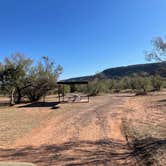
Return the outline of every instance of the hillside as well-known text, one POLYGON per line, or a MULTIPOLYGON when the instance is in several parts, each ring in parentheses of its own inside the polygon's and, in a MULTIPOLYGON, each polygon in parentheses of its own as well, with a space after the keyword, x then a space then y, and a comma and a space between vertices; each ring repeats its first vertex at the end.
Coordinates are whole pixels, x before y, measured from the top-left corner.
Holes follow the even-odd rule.
MULTIPOLYGON (((148 73, 146 74, 150 75, 159 74, 161 76, 166 77, 166 71, 163 69, 166 67, 166 63, 150 63, 146 64, 143 64, 133 65, 118 67, 114 68, 110 68, 103 71, 101 73, 104 77, 108 79, 121 77, 126 76, 130 76, 134 74, 148 73)), ((88 76, 73 78, 65 80, 67 81, 88 81, 93 79, 97 75, 91 75, 93 76, 88 76)))

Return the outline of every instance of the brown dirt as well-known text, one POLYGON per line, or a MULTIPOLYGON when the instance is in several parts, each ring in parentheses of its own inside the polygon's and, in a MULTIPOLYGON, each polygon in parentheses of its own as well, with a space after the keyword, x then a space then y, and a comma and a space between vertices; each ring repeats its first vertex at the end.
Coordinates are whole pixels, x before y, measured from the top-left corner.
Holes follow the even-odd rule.
MULTIPOLYGON (((58 105, 57 109, 50 109, 50 107, 23 107, 19 108, 15 107, 11 108, 4 108, 0 113, 13 110, 17 112, 17 117, 23 117, 24 120, 31 119, 31 120, 24 122, 20 121, 20 125, 17 120, 17 127, 14 126, 15 130, 14 133, 11 125, 9 128, 9 136, 12 136, 7 140, 13 139, 10 144, 5 141, 1 141, 0 157, 0 161, 9 160, 32 162, 40 166, 63 165, 106 165, 110 166, 119 165, 136 165, 134 158, 131 154, 131 150, 127 145, 126 139, 121 131, 121 123, 123 118, 141 120, 146 120, 149 114, 148 109, 152 102, 156 104, 155 102, 164 100, 166 95, 165 93, 143 97, 134 97, 130 94, 107 95, 91 98, 90 103, 80 104, 62 104, 58 105), (20 136, 19 134, 13 138, 12 135, 22 126, 32 126, 28 129, 22 130, 20 136), (29 125, 34 121, 35 121, 35 125, 29 125)), ((51 95, 48 100, 51 103, 54 99, 51 95)), ((3 135, 7 135, 4 130, 3 135)))
POLYGON ((35 129, 30 133, 21 138, 16 142, 15 146, 22 146, 29 145, 38 146, 44 144, 59 144, 63 143, 67 141, 79 140, 87 140, 94 141, 102 139, 117 139, 124 140, 119 127, 122 114, 123 114, 123 105, 125 101, 124 99, 114 98, 110 96, 101 96, 103 97, 98 97, 94 99, 88 104, 65 104, 61 105, 59 110, 57 110, 57 114, 48 119, 44 123, 40 128, 35 129))

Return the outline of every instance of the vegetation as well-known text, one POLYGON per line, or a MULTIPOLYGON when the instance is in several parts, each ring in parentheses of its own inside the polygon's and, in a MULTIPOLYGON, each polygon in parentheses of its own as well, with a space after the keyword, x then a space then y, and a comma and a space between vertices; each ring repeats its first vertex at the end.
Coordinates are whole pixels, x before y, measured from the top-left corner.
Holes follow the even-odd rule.
POLYGON ((144 73, 145 74, 140 74, 138 75, 136 74, 132 76, 128 77, 122 77, 115 79, 102 79, 96 78, 92 81, 89 82, 89 87, 87 88, 80 86, 75 87, 74 91, 77 91, 87 93, 92 96, 95 96, 104 93, 108 93, 127 92, 133 92, 137 95, 144 95, 148 93, 146 92, 156 91, 160 91, 162 87, 163 89, 165 86, 166 82, 165 78, 162 77, 158 75, 149 76, 144 73))
POLYGON ((21 99, 22 95, 22 90, 27 87, 26 86, 27 74, 31 64, 32 64, 32 61, 24 56, 24 55, 18 53, 14 55, 11 55, 11 57, 7 58, 4 60, 4 64, 1 64, 0 72, 1 78, 0 76, 1 91, 6 94, 10 96, 10 103, 12 106, 15 102, 19 103, 21 99))
POLYGON ((22 98, 26 96, 31 101, 36 101, 47 94, 50 90, 53 90, 56 86, 56 82, 58 77, 62 70, 62 66, 56 66, 56 68, 54 63, 49 61, 48 57, 43 57, 41 61, 36 65, 33 65, 33 61, 31 59, 27 58, 22 54, 18 53, 16 53, 5 59, 3 63, 0 66, 0 86, 1 92, 9 96, 10 98, 10 105, 13 105, 20 102, 22 98))
MULTIPOLYGON (((161 63, 156 63, 141 65, 135 65, 104 70, 104 71, 93 76, 70 79, 70 81, 80 80, 79 81, 86 79, 89 80, 89 87, 71 85, 70 87, 65 86, 65 93, 78 91, 79 92, 83 92, 93 96, 98 94, 105 93, 117 92, 126 91, 135 92, 136 95, 145 94, 150 91, 160 91, 162 87, 166 87, 165 71, 166 67, 165 63, 166 53, 166 42, 161 38, 157 38, 152 41, 152 51, 146 51, 145 55, 148 60, 155 60, 161 63)), ((10 98, 10 104, 12 105, 20 102, 22 98, 26 96, 31 102, 36 101, 45 96, 51 91, 55 91, 57 79, 62 71, 62 66, 56 66, 56 68, 54 63, 49 61, 48 57, 43 57, 41 61, 35 65, 34 65, 32 60, 19 53, 16 53, 5 59, 3 63, 0 64, 0 92, 9 96, 10 98)))
POLYGON ((154 120, 154 116, 155 118, 156 116, 152 109, 151 112, 146 111, 148 115, 148 119, 144 120, 143 119, 139 120, 128 119, 124 118, 122 119, 122 123, 121 130, 127 141, 131 149, 133 149, 133 154, 139 164, 139 165, 144 166, 150 165, 151 166, 165 166, 166 156, 165 131, 164 133, 165 127, 161 124, 165 124, 161 117, 165 116, 163 109, 157 110, 158 115, 157 120, 154 120))
POLYGON ((151 61, 152 60, 158 61, 161 62, 165 62, 166 60, 166 42, 160 37, 158 37, 156 38, 151 41, 152 43, 152 51, 145 51, 145 53, 147 60, 151 61))
POLYGON ((50 62, 49 61, 48 57, 43 57, 43 61, 39 62, 36 66, 32 67, 29 73, 28 77, 28 81, 32 84, 25 89, 25 94, 31 102, 32 101, 36 101, 40 99, 41 97, 45 97, 49 91, 50 91, 56 88, 56 85, 57 79, 62 70, 61 66, 58 66, 55 70, 54 65, 54 63, 50 62))
MULTIPOLYGON (((142 65, 133 65, 131 66, 114 68, 105 70, 102 72, 93 76, 76 78, 70 79, 70 81, 79 80, 89 80, 90 84, 88 89, 82 89, 82 91, 90 94, 91 95, 97 95, 101 93, 118 92, 125 90, 131 90, 131 91, 136 93, 136 95, 144 95, 148 93, 146 92, 153 91, 160 91, 162 87, 166 88, 166 78, 165 80, 166 74, 166 63, 165 65, 166 59, 166 42, 161 38, 159 37, 152 40, 152 51, 147 51, 145 52, 145 56, 148 61, 150 61, 154 60, 161 63, 154 63, 142 65)), ((77 90, 79 89, 74 89, 77 90)))

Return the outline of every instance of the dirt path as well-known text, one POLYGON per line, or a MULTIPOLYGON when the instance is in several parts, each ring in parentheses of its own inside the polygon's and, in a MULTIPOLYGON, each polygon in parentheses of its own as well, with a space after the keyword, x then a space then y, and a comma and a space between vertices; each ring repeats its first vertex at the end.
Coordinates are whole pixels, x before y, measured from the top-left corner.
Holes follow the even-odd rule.
POLYGON ((109 96, 104 98, 103 98, 102 102, 95 105, 94 103, 86 104, 81 106, 79 105, 70 104, 68 109, 68 104, 59 106, 63 108, 61 108, 60 112, 51 118, 50 118, 42 124, 40 128, 35 129, 30 133, 21 138, 16 142, 15 146, 24 146, 26 145, 39 146, 43 144, 58 144, 70 141, 94 140, 94 141, 102 139, 112 139, 125 140, 121 133, 120 129, 121 117, 124 116, 124 110, 123 106, 126 101, 122 98, 114 98, 109 96))
POLYGON ((40 127, 34 129, 16 141, 14 145, 9 149, 3 150, 1 149, 0 157, 0 161, 5 159, 10 160, 33 162, 39 166, 70 165, 106 165, 110 166, 119 165, 132 165, 133 160, 130 155, 130 150, 127 145, 126 141, 121 131, 121 120, 127 113, 125 105, 129 98, 122 97, 108 96, 101 96, 91 100, 91 102, 87 104, 62 104, 58 110, 54 110, 51 117, 47 118, 44 122, 41 123, 40 127))

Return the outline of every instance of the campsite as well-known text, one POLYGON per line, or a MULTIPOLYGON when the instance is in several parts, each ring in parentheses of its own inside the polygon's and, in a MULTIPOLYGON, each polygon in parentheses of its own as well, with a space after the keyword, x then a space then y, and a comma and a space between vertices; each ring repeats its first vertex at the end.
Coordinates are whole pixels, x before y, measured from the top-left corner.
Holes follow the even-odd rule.
POLYGON ((166 17, 166 1, 162 0, 70 0, 0 0, 0 166, 166 166, 166 35, 166 25, 164 21, 166 17))
MULTIPOLYGON (((26 103, 17 105, 13 107, 3 106, 0 110, 0 120, 1 124, 0 131, 0 161, 24 161, 43 166, 48 165, 96 165, 96 163, 99 165, 134 165, 139 163, 139 160, 145 162, 146 165, 151 159, 156 157, 156 162, 159 163, 164 159, 164 152, 162 152, 161 147, 164 149, 165 143, 163 140, 165 137, 165 114, 166 100, 165 102, 166 91, 162 91, 163 92, 149 94, 148 96, 135 96, 132 94, 123 93, 108 95, 104 95, 96 97, 91 97, 89 103, 63 103, 56 105, 58 99, 56 95, 47 96, 45 103, 40 102, 29 104, 26 103), (150 153, 151 157, 146 156, 146 151, 150 153), (137 142, 133 142, 137 138, 137 142), (138 148, 140 146, 143 148, 138 148)), ((5 98, 1 97, 1 103, 6 102, 5 98)))

